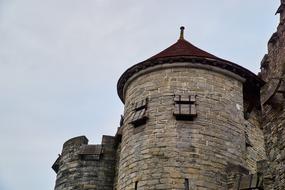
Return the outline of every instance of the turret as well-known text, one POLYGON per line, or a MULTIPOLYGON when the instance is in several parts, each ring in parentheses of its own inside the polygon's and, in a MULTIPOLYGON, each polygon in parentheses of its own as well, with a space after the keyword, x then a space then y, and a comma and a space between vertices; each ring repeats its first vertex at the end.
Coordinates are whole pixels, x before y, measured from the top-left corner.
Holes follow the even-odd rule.
POLYGON ((216 189, 237 188, 239 176, 256 172, 256 161, 263 158, 262 149, 262 138, 254 138, 253 143, 249 146, 250 141, 256 133, 262 136, 256 114, 260 109, 259 90, 263 83, 257 76, 246 69, 234 63, 220 58, 198 48, 184 39, 184 27, 181 27, 180 37, 177 42, 168 48, 152 57, 129 68, 120 78, 118 84, 118 93, 120 98, 125 105, 124 114, 124 121, 121 128, 122 138, 116 187, 117 190, 136 189, 216 189), (255 158, 249 157, 248 149, 255 158), (251 129, 246 129, 246 124, 250 125, 251 129))
POLYGON ((178 189, 182 190, 207 189, 247 189, 262 188, 263 184, 259 171, 266 167, 266 162, 260 162, 265 159, 264 152, 263 136, 260 126, 260 120, 264 96, 260 99, 260 88, 264 85, 264 81, 248 70, 236 64, 213 55, 193 45, 184 38, 184 27, 181 27, 178 40, 168 48, 144 61, 133 66, 124 72, 118 81, 117 88, 119 97, 124 104, 124 114, 121 118, 120 126, 115 136, 103 136, 101 145, 89 145, 86 136, 75 137, 64 143, 62 152, 52 167, 57 174, 55 190, 76 190, 80 189, 89 190, 135 190, 144 189, 163 190, 178 189))
POLYGON ((71 139, 65 142, 63 146, 62 152, 52 167, 57 174, 57 178, 55 188, 55 190, 95 190, 112 190, 114 181, 115 173, 115 138, 111 136, 103 136, 101 144, 95 145, 88 145, 88 139, 84 136, 80 136, 71 139))

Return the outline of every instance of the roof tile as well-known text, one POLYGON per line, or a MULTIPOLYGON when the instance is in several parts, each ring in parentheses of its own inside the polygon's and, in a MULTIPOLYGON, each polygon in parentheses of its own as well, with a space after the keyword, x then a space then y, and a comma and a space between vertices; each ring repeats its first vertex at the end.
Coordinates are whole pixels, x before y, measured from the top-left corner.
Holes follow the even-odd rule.
POLYGON ((212 58, 216 59, 219 58, 209 53, 198 48, 189 42, 183 39, 179 39, 178 41, 166 49, 159 53, 155 55, 148 59, 149 60, 168 57, 185 56, 190 56, 208 58, 212 58))

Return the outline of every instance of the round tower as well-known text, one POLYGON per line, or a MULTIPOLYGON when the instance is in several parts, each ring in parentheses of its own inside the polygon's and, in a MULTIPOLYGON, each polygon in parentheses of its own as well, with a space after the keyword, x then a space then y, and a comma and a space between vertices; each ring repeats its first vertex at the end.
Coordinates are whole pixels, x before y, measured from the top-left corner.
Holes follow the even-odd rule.
POLYGON ((118 82, 118 93, 120 98, 125 105, 124 116, 124 122, 122 126, 122 140, 121 144, 117 186, 117 190, 140 189, 170 189, 227 189, 229 182, 229 174, 236 171, 237 173, 246 171, 245 154, 246 147, 244 129, 244 112, 248 109, 244 107, 244 99, 249 100, 254 104, 258 104, 258 90, 262 82, 255 74, 236 64, 219 58, 196 47, 184 39, 184 27, 181 27, 181 32, 178 41, 165 50, 150 58, 133 66, 123 73, 118 82))
POLYGON ((56 182, 54 190, 112 190, 114 181, 115 173, 115 158, 116 152, 114 148, 115 142, 115 137, 103 135, 101 144, 88 144, 88 139, 84 136, 80 136, 72 138, 65 142, 63 146, 62 153, 55 162, 52 167, 57 174, 56 182))

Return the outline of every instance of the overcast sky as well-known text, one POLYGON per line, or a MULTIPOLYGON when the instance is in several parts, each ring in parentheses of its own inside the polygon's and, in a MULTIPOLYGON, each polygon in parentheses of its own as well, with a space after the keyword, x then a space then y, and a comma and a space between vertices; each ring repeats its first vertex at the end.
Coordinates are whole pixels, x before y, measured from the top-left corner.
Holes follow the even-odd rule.
POLYGON ((239 64, 256 73, 259 71, 259 63, 266 51, 268 40, 277 27, 278 17, 274 15, 279 5, 279 0, 136 0, 0 0, 0 190, 49 190, 53 189, 56 176, 51 167, 61 149, 64 142, 73 136, 86 135, 92 143, 100 143, 102 134, 114 135, 119 123, 120 115, 123 111, 123 105, 118 98, 116 90, 116 83, 121 74, 129 67, 152 56, 175 42, 178 38, 180 25, 186 26, 185 38, 197 46, 215 55, 239 64))

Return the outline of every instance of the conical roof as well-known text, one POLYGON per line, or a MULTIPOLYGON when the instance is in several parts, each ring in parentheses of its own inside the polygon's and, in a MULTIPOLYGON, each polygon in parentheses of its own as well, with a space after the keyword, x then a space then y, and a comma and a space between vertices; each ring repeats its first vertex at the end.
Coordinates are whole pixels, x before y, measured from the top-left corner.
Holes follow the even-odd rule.
POLYGON ((150 58, 150 59, 154 59, 170 57, 185 56, 191 56, 200 57, 217 59, 218 57, 215 56, 205 51, 200 49, 184 39, 184 27, 181 27, 180 37, 177 42, 172 45, 166 49, 157 54, 150 58))
POLYGON ((193 56, 198 57, 213 58, 217 58, 217 57, 209 53, 198 48, 189 42, 183 39, 179 39, 177 42, 161 52, 150 58, 150 59, 163 58, 167 57, 184 56, 193 56))
POLYGON ((159 53, 155 55, 144 61, 134 65, 125 71, 120 78, 117 85, 117 90, 120 98, 124 103, 124 94, 125 86, 129 79, 139 72, 148 68, 165 64, 175 64, 183 62, 183 63, 196 64, 203 64, 204 66, 217 67, 223 70, 228 71, 241 77, 245 79, 244 89, 246 89, 246 93, 259 93, 260 86, 261 86, 265 83, 252 72, 234 63, 220 58, 205 51, 200 49, 184 39, 184 27, 180 27, 180 36, 177 42, 172 45, 159 53))

